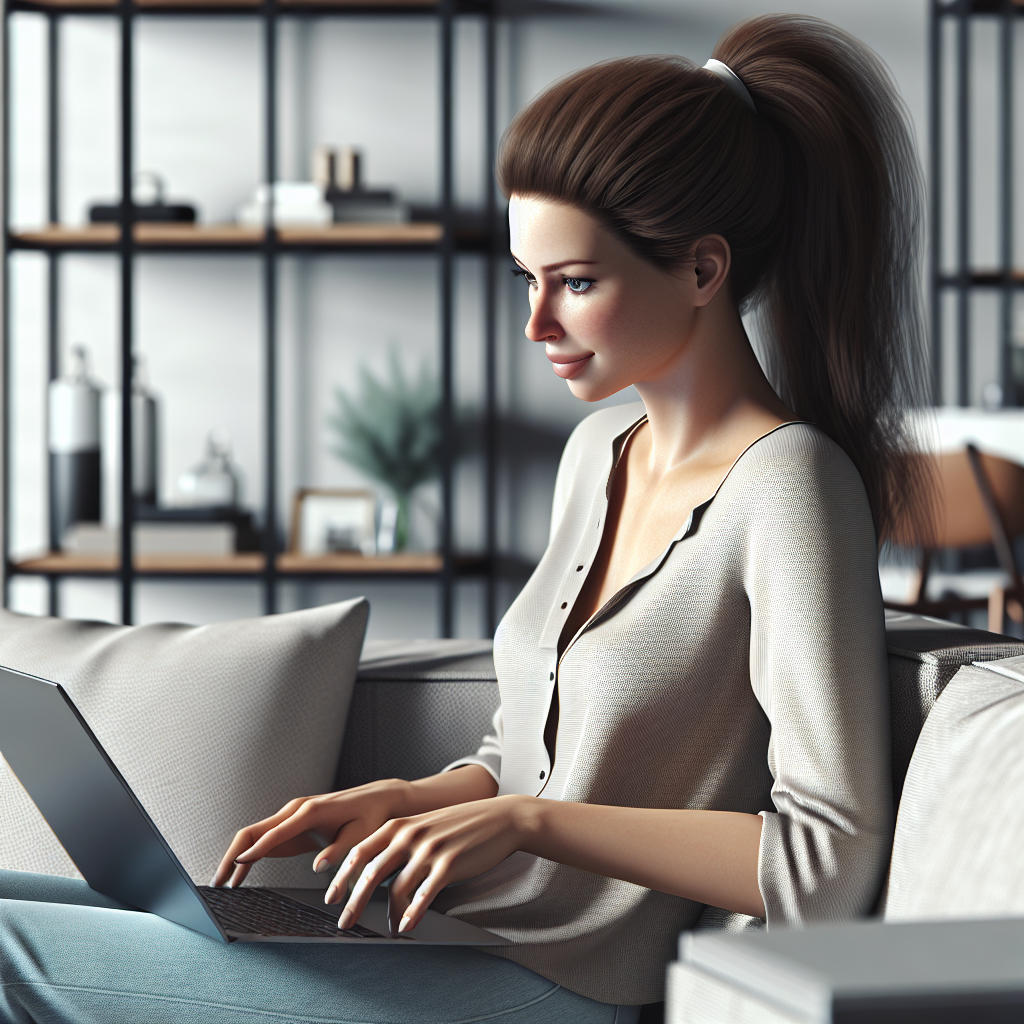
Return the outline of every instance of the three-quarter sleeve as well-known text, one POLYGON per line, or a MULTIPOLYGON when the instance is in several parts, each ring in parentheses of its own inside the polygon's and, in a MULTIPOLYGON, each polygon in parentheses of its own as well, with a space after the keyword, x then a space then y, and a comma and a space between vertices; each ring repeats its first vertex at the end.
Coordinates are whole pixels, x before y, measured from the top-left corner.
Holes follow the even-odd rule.
MULTIPOLYGON (((884 625, 873 524, 861 479, 845 454, 816 430, 817 443, 808 445, 808 431, 779 431, 761 454, 774 456, 759 469, 771 476, 771 486, 757 488, 757 502, 750 506, 744 579, 751 610, 750 669, 752 687, 772 726, 768 754, 774 809, 765 808, 757 874, 769 927, 839 919, 869 912, 879 889, 892 838, 889 695, 884 625)), ((754 458, 744 465, 745 472, 759 472, 754 458)))

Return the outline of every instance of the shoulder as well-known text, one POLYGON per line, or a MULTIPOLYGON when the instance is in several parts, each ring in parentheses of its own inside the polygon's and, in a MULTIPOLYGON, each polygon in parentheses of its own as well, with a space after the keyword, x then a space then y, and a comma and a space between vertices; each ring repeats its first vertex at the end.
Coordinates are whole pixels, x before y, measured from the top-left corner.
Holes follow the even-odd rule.
POLYGON ((759 532, 780 527, 804 533, 822 528, 841 533, 850 530, 874 534, 874 527, 865 489, 858 471, 845 451, 821 430, 809 423, 791 423, 782 425, 751 444, 739 458, 720 489, 719 498, 736 513, 748 512, 759 532))
POLYGON ((808 489, 816 490, 823 486, 838 488, 843 495, 851 492, 864 497, 864 487, 857 469, 844 450, 819 428, 804 422, 794 422, 781 425, 755 441, 741 454, 723 485, 722 490, 740 488, 780 495, 808 489))

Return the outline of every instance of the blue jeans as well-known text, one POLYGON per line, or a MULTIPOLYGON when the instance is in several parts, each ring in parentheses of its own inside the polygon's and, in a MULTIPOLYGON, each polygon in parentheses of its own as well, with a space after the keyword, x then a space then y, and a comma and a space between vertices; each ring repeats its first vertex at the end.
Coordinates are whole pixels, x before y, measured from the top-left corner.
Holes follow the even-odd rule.
POLYGON ((284 1024, 290 1022, 365 1024, 448 1024, 488 1021, 501 1024, 634 1024, 640 1009, 600 1003, 571 992, 517 964, 473 948, 221 943, 149 914, 132 911, 94 892, 82 881, 0 870, 0 1020, 6 1024, 116 1024, 121 1021, 142 1024, 284 1024))

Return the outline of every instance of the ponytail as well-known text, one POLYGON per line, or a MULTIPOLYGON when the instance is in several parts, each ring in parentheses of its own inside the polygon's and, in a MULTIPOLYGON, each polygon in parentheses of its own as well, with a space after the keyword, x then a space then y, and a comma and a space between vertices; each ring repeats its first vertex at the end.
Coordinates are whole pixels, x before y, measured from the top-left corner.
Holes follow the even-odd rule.
POLYGON ((782 155, 779 231, 774 253, 758 288, 757 316, 772 382, 781 399, 801 417, 813 422, 848 452, 864 481, 880 536, 891 535, 894 525, 912 514, 920 517, 928 484, 921 461, 909 457, 914 446, 907 427, 907 409, 927 403, 920 301, 919 248, 922 221, 921 180, 906 115, 887 68, 873 52, 851 36, 819 20, 806 17, 758 17, 736 25, 719 40, 713 55, 733 68, 755 98, 758 112, 776 131, 782 155))
POLYGON ((927 401, 919 286, 921 182, 905 111, 883 62, 853 37, 816 18, 770 14, 742 22, 725 32, 712 54, 734 72, 752 97, 756 113, 715 74, 677 56, 616 59, 582 70, 558 82, 517 115, 503 137, 496 172, 505 194, 540 195, 572 204, 600 218, 642 257, 665 270, 692 262, 695 243, 706 234, 722 234, 731 247, 730 293, 736 303, 756 311, 768 375, 781 399, 800 417, 816 424, 847 452, 862 477, 881 540, 905 517, 928 507, 929 482, 923 460, 913 460, 906 411, 927 401))

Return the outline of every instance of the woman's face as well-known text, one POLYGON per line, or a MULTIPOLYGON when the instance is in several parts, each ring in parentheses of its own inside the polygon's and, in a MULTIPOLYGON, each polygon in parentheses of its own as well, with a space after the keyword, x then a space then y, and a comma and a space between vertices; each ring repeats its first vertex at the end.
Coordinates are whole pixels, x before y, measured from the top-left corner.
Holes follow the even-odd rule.
POLYGON ((542 198, 513 196, 510 202, 511 253, 529 284, 531 315, 525 331, 528 339, 545 344, 545 352, 556 374, 566 380, 576 398, 596 402, 634 383, 655 380, 671 372, 685 351, 699 300, 697 279, 691 266, 674 274, 662 271, 640 258, 597 219, 573 206, 542 198))

